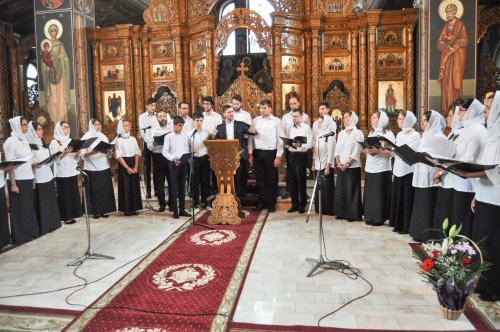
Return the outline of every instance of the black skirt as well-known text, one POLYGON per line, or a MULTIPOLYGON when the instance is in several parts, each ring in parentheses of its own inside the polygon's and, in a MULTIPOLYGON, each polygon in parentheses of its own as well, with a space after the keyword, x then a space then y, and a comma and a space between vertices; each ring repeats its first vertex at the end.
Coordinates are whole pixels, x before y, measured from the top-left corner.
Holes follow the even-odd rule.
POLYGON ((474 220, 473 224, 472 239, 476 242, 486 239, 481 245, 484 260, 491 262, 494 265, 488 270, 483 272, 477 283, 477 290, 492 295, 500 296, 500 221, 500 206, 476 201, 474 220))
MULTIPOLYGON (((333 166, 330 170, 329 175, 324 176, 324 170, 320 170, 320 176, 321 183, 317 186, 321 188, 321 209, 323 215, 334 215, 334 205, 335 191, 334 170, 333 166)), ((315 199, 314 203, 315 207, 315 212, 319 214, 319 188, 316 188, 315 199)))
POLYGON ((452 210, 453 188, 447 188, 439 187, 437 191, 436 201, 432 228, 442 230, 442 226, 445 219, 448 218, 450 224, 451 210, 452 210))
POLYGON ((13 243, 21 243, 32 239, 38 237, 39 233, 39 230, 35 205, 35 192, 33 188, 33 179, 27 180, 16 180, 17 187, 19 188, 19 193, 12 193, 10 180, 8 181, 10 204, 10 212, 11 230, 13 243))
POLYGON ((35 187, 35 199, 40 235, 43 235, 60 227, 61 227, 61 219, 59 211, 54 179, 45 183, 37 183, 35 187))
POLYGON ((361 167, 350 168, 345 171, 339 171, 337 174, 337 179, 336 190, 334 200, 334 212, 338 219, 357 220, 361 220, 362 218, 363 210, 361 200, 361 167))
POLYGON ((78 186, 78 176, 77 175, 70 177, 61 177, 56 178, 58 203, 61 220, 65 221, 69 221, 76 218, 83 216, 82 204, 81 203, 81 198, 78 186))
MULTIPOLYGON (((142 209, 142 202, 140 188, 140 182, 138 174, 129 174, 123 166, 120 163, 118 166, 118 210, 127 213, 132 213, 142 209)), ((135 164, 135 157, 123 157, 124 160, 129 167, 133 168, 135 164)))
POLYGON ((363 197, 364 217, 365 220, 378 225, 385 223, 385 221, 389 219, 389 214, 391 194, 391 189, 392 171, 384 171, 386 172, 373 173, 365 172, 365 185, 363 197))
POLYGON ((407 234, 409 231, 410 222, 414 200, 415 189, 412 185, 413 173, 409 173, 409 174, 399 177, 394 176, 394 179, 392 187, 391 203, 390 208, 389 225, 394 227, 393 231, 403 234, 407 234))
POLYGON ((437 192, 438 188, 436 187, 432 187, 428 188, 415 188, 414 200, 412 214, 410 221, 409 234, 415 241, 424 242, 432 238, 437 238, 442 237, 442 233, 433 231, 431 231, 433 224, 433 220, 436 203, 437 192))
POLYGON ((86 192, 88 207, 87 207, 89 215, 98 215, 116 211, 116 205, 110 169, 109 168, 101 171, 85 171, 88 176, 88 184, 86 187, 86 192))
POLYGON ((5 193, 5 187, 1 187, 0 190, 0 249, 10 244, 11 244, 11 239, 9 225, 6 196, 5 193))
POLYGON ((460 234, 468 237, 472 237, 472 227, 473 223, 474 215, 471 208, 471 203, 476 193, 470 192, 465 192, 457 191, 453 189, 453 195, 451 207, 450 224, 450 228, 452 224, 456 224, 457 226, 462 225, 461 233, 460 234))

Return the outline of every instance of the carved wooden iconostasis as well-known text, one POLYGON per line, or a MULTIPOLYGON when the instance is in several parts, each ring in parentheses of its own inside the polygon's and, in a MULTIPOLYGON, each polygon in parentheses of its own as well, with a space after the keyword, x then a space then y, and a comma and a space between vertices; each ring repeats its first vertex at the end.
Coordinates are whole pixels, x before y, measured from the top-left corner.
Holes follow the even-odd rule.
POLYGON ((251 112, 253 116, 258 115, 258 102, 265 97, 272 99, 274 114, 280 117, 286 110, 290 96, 300 96, 302 109, 315 119, 320 102, 328 100, 337 116, 349 109, 359 113, 361 130, 369 129, 369 114, 380 108, 389 110, 392 115, 403 109, 414 110, 414 49, 413 36, 417 10, 390 11, 370 10, 353 14, 355 0, 269 0, 273 7, 272 24, 268 25, 258 13, 247 8, 236 8, 219 19, 218 10, 224 1, 208 0, 153 0, 144 13, 145 26, 118 25, 108 28, 90 28, 87 35, 93 47, 94 83, 96 115, 104 124, 104 131, 114 130, 118 119, 125 115, 135 125, 139 114, 144 112, 146 99, 156 94, 158 90, 169 92, 170 102, 163 105, 172 116, 176 113, 174 103, 183 100, 190 102, 192 111, 201 110, 201 97, 209 95, 215 97, 217 112, 223 103, 230 102, 233 94, 240 94, 243 98, 243 108, 251 112), (266 52, 256 55, 229 57, 221 55, 231 31, 247 29, 254 32, 258 43, 266 52))

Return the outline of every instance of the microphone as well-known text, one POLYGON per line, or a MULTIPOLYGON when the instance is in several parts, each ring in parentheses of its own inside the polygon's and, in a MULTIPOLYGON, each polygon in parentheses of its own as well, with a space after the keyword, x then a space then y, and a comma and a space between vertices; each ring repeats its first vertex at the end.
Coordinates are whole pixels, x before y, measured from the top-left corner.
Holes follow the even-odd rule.
POLYGON ((192 137, 194 137, 197 132, 196 128, 194 131, 193 129, 193 132, 191 136, 192 137))
POLYGON ((87 176, 87 174, 83 169, 78 166, 76 168, 77 172, 78 171, 84 175, 87 176))
POLYGON ((330 132, 319 137, 321 138, 325 138, 330 137, 335 135, 335 132, 333 131, 330 132))
POLYGON ((146 130, 151 129, 151 126, 147 126, 147 127, 141 129, 144 133, 146 130))

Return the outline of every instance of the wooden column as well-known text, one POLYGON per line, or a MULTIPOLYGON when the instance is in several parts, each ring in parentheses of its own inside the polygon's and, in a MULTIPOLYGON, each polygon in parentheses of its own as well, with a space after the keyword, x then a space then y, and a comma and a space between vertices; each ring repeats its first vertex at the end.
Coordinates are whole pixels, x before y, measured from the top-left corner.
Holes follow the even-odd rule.
POLYGON ((406 27, 407 48, 406 46, 407 54, 407 66, 406 75, 407 81, 406 92, 407 96, 406 101, 406 109, 414 111, 416 106, 415 103, 414 91, 415 85, 414 80, 414 69, 415 65, 414 52, 414 43, 413 34, 415 26, 412 24, 408 24, 406 27))
POLYGON ((312 101, 311 105, 312 107, 309 111, 309 115, 312 120, 314 114, 316 114, 319 107, 321 91, 320 90, 320 59, 321 35, 318 30, 314 29, 311 34, 312 71, 311 94, 312 101))
POLYGON ((2 29, 0 27, 0 96, 2 96, 0 99, 0 140, 8 138, 8 125, 7 125, 9 111, 7 82, 7 73, 6 62, 7 56, 5 50, 5 45, 3 33, 2 29))
MULTIPOLYGON (((92 41, 91 44, 92 48, 93 60, 93 69, 94 87, 95 109, 95 118, 101 119, 103 115, 102 104, 102 100, 100 78, 100 43, 97 41, 92 41)), ((89 129, 87 128, 88 124, 81 121, 80 124, 80 132, 85 132, 89 129)))
MULTIPOLYGON (((126 86, 133 86, 133 78, 131 64, 130 36, 127 35, 126 38, 121 39, 123 43, 124 63, 124 76, 126 86)), ((127 90, 131 91, 126 88, 125 101, 125 106, 126 114, 131 114, 134 109, 133 107, 134 103, 133 93, 127 93, 127 90)))
POLYGON ((377 91, 376 66, 376 31, 377 27, 374 25, 370 25, 368 29, 368 88, 368 108, 366 114, 366 119, 363 121, 366 127, 364 128, 370 128, 370 114, 376 110, 377 110, 377 102, 378 96, 377 91))
POLYGON ((359 108, 358 113, 360 121, 360 129, 366 129, 366 118, 367 102, 366 98, 367 94, 367 47, 366 34, 367 30, 366 27, 361 27, 359 30, 359 38, 360 42, 359 53, 359 108))
MULTIPOLYGON (((183 72, 181 71, 183 64, 183 41, 181 37, 180 36, 176 36, 175 38, 174 36, 175 52, 175 69, 176 73, 183 72)), ((176 81, 177 87, 177 101, 179 102, 184 100, 185 99, 184 86, 184 80, 183 75, 177 75, 176 81)))
POLYGON ((313 93, 312 90, 312 70, 309 69, 312 68, 312 34, 313 33, 309 32, 304 33, 305 43, 305 76, 304 89, 305 93, 300 97, 302 98, 301 102, 301 106, 302 110, 310 110, 312 107, 311 98, 313 93))
POLYGON ((281 72, 282 64, 281 39, 282 29, 280 28, 273 29, 274 35, 274 63, 273 67, 274 91, 274 115, 281 116, 283 112, 282 107, 282 83, 281 72))
MULTIPOLYGON (((150 59, 150 41, 149 37, 147 37, 142 39, 141 44, 142 42, 142 68, 144 83, 143 90, 144 88, 144 95, 145 101, 152 96, 152 92, 150 76, 150 66, 151 68, 150 59)), ((144 112, 145 108, 141 108, 141 113, 144 112)))
POLYGON ((213 41, 214 35, 213 31, 205 31, 204 35, 206 42, 206 52, 207 68, 210 70, 207 70, 207 95, 216 97, 216 91, 214 86, 215 76, 214 74, 216 70, 214 62, 214 48, 213 41))
POLYGON ((137 127, 138 116, 144 111, 145 107, 144 97, 143 92, 143 79, 141 63, 141 44, 138 38, 139 30, 139 26, 135 26, 131 29, 133 29, 134 34, 132 38, 133 60, 133 80, 135 84, 134 88, 135 108, 135 112, 134 112, 126 118, 131 122, 132 126, 131 127, 134 132, 137 127))
POLYGON ((351 76, 352 87, 351 88, 350 109, 356 112, 360 112, 358 110, 359 79, 358 81, 359 75, 358 58, 359 54, 358 41, 359 36, 358 35, 358 30, 351 30, 351 62, 352 64, 351 69, 352 69, 351 76))
POLYGON ((12 97, 12 102, 13 116, 24 115, 21 111, 20 89, 19 76, 19 65, 18 40, 11 34, 9 34, 6 40, 9 52, 9 56, 11 68, 11 75, 12 97))
MULTIPOLYGON (((190 57, 190 42, 188 38, 183 38, 182 43, 183 51, 182 49, 183 55, 183 67, 177 69, 177 73, 181 73, 184 79, 184 84, 183 88, 184 94, 184 101, 190 102, 191 98, 191 93, 190 88, 191 84, 190 75, 190 65, 189 61, 190 57)), ((194 100, 191 106, 191 111, 194 112, 196 108, 195 109, 194 100)))

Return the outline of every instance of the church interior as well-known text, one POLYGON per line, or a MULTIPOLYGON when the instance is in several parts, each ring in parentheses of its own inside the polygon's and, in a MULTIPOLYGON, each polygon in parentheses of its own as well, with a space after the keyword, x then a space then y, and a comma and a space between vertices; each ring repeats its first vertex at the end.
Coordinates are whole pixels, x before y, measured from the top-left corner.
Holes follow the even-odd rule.
MULTIPOLYGON (((457 96, 454 72, 442 71, 441 40, 450 4, 469 38, 460 50, 466 62, 456 66, 460 72, 460 97, 483 99, 487 92, 500 90, 500 1, 494 0, 0 0, 0 150, 4 161, 3 143, 12 135, 8 120, 18 115, 41 124, 44 142, 53 140, 57 121, 65 120, 71 129, 71 138, 80 138, 89 131, 89 120, 96 119, 102 124, 102 132, 110 141, 116 137, 119 120, 125 119, 131 123, 131 133, 143 148, 139 116, 146 111, 150 97, 156 99, 156 109, 175 117, 180 101, 190 104, 190 116, 203 111, 204 97, 213 96, 215 112, 219 112, 239 94, 244 109, 257 118, 261 101, 269 98, 273 115, 280 118, 290 111, 289 98, 296 97, 313 124, 323 101, 328 103, 338 130, 344 129, 343 115, 352 110, 359 116, 358 128, 366 135, 371 131, 371 113, 380 109, 388 115, 391 132, 398 133, 398 113, 410 109, 419 120, 431 109, 445 116, 457 96)), ((129 218, 118 212, 97 220, 82 217, 36 239, 0 248, 0 331, 380 331, 399 330, 418 331, 484 331, 500 329, 500 301, 483 301, 474 293, 458 319, 443 317, 435 291, 419 275, 420 268, 412 254, 412 236, 395 232, 386 224, 379 228, 315 213, 289 215, 290 199, 278 199, 275 213, 252 210, 245 200, 238 212, 241 225, 227 225, 217 233, 221 238, 205 236, 209 212, 197 208, 192 218, 173 219, 170 213, 158 211, 159 203, 155 197, 149 199, 141 176, 143 210, 129 218), (68 263, 95 250, 114 259, 92 257, 72 266, 68 263), (311 273, 318 255, 329 263, 311 273), (195 267, 172 271, 189 263, 195 267), (212 262, 224 263, 210 268, 212 262)), ((279 167, 280 195, 285 191, 285 160, 279 167)), ((119 163, 110 157, 115 194, 119 163)), ((312 173, 306 182, 309 196, 315 191, 312 173)))

